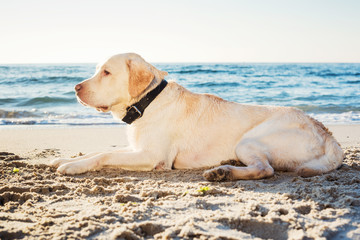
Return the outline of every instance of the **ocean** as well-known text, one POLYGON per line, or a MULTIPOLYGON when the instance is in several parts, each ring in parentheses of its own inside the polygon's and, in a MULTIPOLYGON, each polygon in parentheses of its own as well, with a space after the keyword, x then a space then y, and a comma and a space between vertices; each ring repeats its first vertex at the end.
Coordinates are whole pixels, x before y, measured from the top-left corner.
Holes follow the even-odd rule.
MULTIPOLYGON (((310 115, 326 124, 360 124, 360 63, 303 63, 299 64, 291 63, 287 64, 277 63, 214 63, 210 64, 176 63, 152 64, 169 73, 166 79, 173 79, 193 92, 215 94, 226 100, 249 104, 288 106, 298 107, 310 115)), ((92 76, 95 70, 95 64, 20 64, 18 65, 0 65, 0 125, 102 125, 125 124, 106 113, 99 113, 95 109, 83 107, 75 98, 74 85, 92 76)))

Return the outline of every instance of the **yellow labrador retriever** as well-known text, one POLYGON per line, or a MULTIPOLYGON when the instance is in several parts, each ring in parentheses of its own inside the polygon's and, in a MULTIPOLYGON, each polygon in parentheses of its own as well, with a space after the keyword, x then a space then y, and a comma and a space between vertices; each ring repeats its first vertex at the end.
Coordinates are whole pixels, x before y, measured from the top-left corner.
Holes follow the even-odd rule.
POLYGON ((343 151, 331 134, 322 124, 295 108, 285 107, 246 105, 226 101, 213 95, 192 93, 175 82, 167 83, 164 79, 167 73, 159 70, 134 53, 114 55, 98 67, 93 77, 75 86, 77 98, 81 103, 103 112, 111 112, 113 116, 128 123, 128 133, 129 147, 106 153, 95 153, 72 159, 54 159, 51 164, 58 167, 57 171, 64 174, 77 174, 107 166, 115 166, 126 169, 139 170, 168 169, 189 169, 216 166, 218 167, 205 171, 203 176, 208 180, 213 181, 247 179, 257 179, 272 176, 275 170, 294 171, 305 177, 326 173, 339 167, 343 159, 343 151), (219 166, 223 160, 238 160, 246 166, 240 167, 227 165, 219 166))

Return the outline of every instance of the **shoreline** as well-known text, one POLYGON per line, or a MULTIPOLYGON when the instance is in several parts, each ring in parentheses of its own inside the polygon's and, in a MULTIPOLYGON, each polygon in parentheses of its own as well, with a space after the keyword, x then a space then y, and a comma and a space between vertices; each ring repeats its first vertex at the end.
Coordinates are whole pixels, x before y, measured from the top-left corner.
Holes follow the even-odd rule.
MULTIPOLYGON (((66 126, 60 125, 56 126, 42 125, 10 126, 0 127, 0 141, 1 151, 13 152, 19 155, 27 155, 35 149, 59 149, 62 158, 71 155, 78 154, 79 152, 86 153, 100 151, 109 151, 113 150, 117 147, 123 147, 127 145, 126 132, 126 125, 120 124, 118 125, 106 125, 66 126)), ((343 148, 360 146, 360 124, 341 124, 339 125, 326 125, 343 148)))

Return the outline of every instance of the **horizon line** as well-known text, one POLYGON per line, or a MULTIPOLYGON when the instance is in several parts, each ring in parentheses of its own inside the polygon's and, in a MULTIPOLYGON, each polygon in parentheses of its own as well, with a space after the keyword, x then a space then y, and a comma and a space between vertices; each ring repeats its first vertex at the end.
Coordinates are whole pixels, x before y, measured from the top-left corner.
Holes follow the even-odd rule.
MULTIPOLYGON (((360 63, 360 61, 348 62, 347 61, 341 62, 331 61, 327 62, 327 61, 322 62, 312 61, 171 61, 167 62, 161 61, 149 61, 149 63, 154 64, 270 64, 268 63, 277 64, 356 64, 360 63)), ((0 62, 0 65, 26 65, 47 64, 97 64, 97 62, 21 62, 17 63, 17 62, 4 63, 0 62)))

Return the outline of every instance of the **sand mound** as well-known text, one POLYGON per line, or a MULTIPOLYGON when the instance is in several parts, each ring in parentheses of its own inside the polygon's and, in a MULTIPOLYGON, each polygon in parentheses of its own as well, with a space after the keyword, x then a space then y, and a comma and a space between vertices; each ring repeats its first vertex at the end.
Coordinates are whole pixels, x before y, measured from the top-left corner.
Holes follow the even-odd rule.
MULTIPOLYGON (((12 153, 0 153, 0 239, 22 238, 35 239, 94 238, 99 239, 145 239, 149 238, 162 239, 172 238, 183 239, 278 239, 341 239, 360 239, 360 148, 348 148, 346 152, 346 158, 342 167, 334 172, 310 178, 302 178, 290 173, 277 172, 274 177, 262 180, 213 183, 205 181, 202 177, 203 170, 186 171, 182 170, 142 172, 136 172, 113 169, 107 169, 70 177, 57 174, 54 169, 42 164, 30 164, 32 159, 24 159, 12 153)), ((48 149, 30 157, 50 157, 57 154, 55 149, 48 149)))

